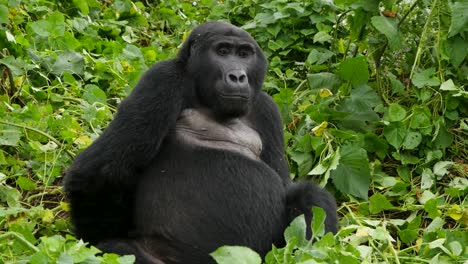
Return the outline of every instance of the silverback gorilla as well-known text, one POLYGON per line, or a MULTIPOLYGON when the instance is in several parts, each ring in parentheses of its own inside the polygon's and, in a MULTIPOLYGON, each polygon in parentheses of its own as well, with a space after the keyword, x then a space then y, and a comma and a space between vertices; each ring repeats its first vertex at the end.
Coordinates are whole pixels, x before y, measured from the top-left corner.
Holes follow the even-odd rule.
POLYGON ((282 126, 277 106, 261 88, 267 67, 267 62, 260 47, 248 33, 238 27, 222 22, 210 22, 196 27, 183 44, 177 58, 156 63, 143 76, 132 92, 120 105, 114 119, 100 137, 77 157, 65 177, 65 190, 71 204, 71 216, 77 237, 96 245, 104 251, 135 255, 138 263, 215 263, 209 254, 222 245, 240 245, 249 247, 265 256, 273 244, 283 245, 283 231, 290 221, 299 214, 305 214, 306 220, 310 224, 312 206, 322 207, 326 212, 326 231, 337 232, 336 202, 329 193, 314 184, 291 182, 284 153, 282 126))

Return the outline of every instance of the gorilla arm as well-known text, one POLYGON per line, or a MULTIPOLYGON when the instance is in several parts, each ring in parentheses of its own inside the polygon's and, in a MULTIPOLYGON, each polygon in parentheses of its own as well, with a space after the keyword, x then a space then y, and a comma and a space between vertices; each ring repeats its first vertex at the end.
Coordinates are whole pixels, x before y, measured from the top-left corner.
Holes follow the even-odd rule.
POLYGON ((278 108, 272 98, 262 91, 257 96, 253 104, 248 118, 253 128, 259 133, 262 140, 263 149, 260 158, 274 170, 277 172, 283 182, 284 186, 287 186, 290 182, 289 171, 287 162, 284 151, 285 151, 282 122, 278 108))
POLYGON ((98 190, 109 184, 126 187, 136 180, 134 176, 137 171, 145 168, 156 155, 163 140, 171 128, 175 126, 177 118, 181 111, 183 103, 183 94, 187 84, 183 75, 181 67, 174 59, 155 64, 144 74, 128 98, 123 100, 114 119, 99 138, 90 146, 78 155, 65 177, 65 187, 66 191, 98 190))

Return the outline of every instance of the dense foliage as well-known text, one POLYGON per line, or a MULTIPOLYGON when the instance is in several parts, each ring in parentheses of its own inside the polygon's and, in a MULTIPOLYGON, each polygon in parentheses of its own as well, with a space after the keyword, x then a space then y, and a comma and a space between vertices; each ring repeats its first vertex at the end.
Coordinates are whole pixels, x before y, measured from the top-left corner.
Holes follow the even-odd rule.
MULTIPOLYGON (((153 63, 175 55, 179 45, 192 27, 206 20, 225 20, 243 27, 250 32, 267 54, 270 65, 264 89, 271 94, 281 110, 292 177, 314 180, 327 187, 338 198, 341 230, 338 235, 323 234, 323 212, 316 209, 313 225, 316 243, 304 240, 304 222, 298 217, 285 232, 287 247, 273 249, 265 259, 266 263, 460 263, 468 260, 468 201, 468 93, 466 89, 468 82, 468 0, 325 0, 297 2, 284 0, 200 1, 151 1, 133 2, 129 0, 100 1, 94 0, 53 1, 41 0, 0 0, 0 263, 132 263, 133 256, 99 255, 97 249, 86 245, 72 236, 67 215, 69 208, 61 190, 62 175, 76 154, 90 144, 108 124, 119 102, 128 94, 141 74, 153 63)), ((241 247, 222 247, 214 255, 219 263, 261 263, 258 254, 241 247)))

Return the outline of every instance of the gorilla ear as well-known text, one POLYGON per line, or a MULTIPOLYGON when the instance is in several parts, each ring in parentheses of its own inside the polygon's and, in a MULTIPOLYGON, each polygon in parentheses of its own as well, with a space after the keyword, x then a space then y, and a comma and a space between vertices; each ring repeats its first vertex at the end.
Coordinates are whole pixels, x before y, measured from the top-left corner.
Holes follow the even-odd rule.
POLYGON ((196 47, 196 41, 200 34, 198 34, 195 36, 192 35, 194 34, 190 34, 184 42, 181 47, 178 53, 177 60, 183 63, 187 63, 191 54, 196 47))

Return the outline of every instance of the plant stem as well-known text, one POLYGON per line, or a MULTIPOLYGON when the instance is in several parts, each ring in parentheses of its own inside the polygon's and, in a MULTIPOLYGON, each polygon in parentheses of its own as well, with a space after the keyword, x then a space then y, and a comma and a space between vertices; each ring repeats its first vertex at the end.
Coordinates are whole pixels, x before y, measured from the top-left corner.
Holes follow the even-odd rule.
POLYGON ((72 152, 64 148, 63 144, 58 140, 52 136, 46 133, 35 128, 29 127, 30 126, 21 125, 0 120, 0 123, 3 124, 16 127, 21 128, 35 132, 41 134, 41 135, 46 137, 55 143, 60 147, 72 158, 76 157, 74 156, 76 155, 72 152))

